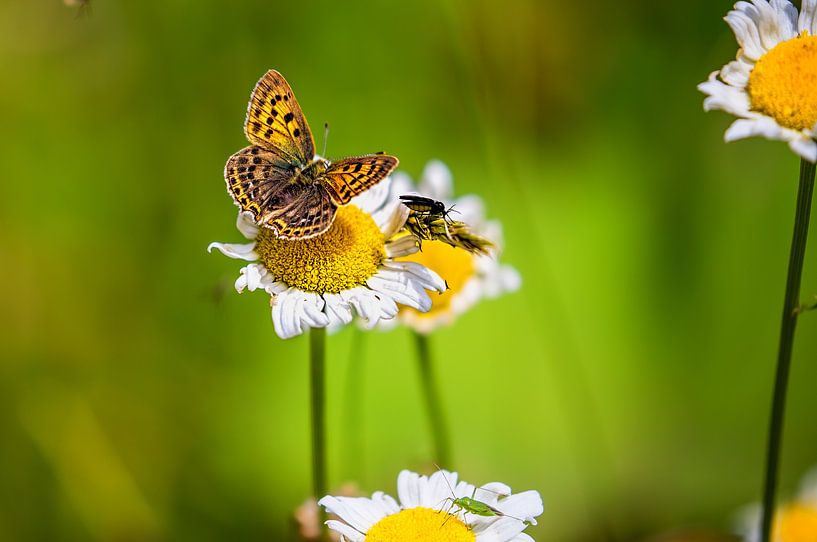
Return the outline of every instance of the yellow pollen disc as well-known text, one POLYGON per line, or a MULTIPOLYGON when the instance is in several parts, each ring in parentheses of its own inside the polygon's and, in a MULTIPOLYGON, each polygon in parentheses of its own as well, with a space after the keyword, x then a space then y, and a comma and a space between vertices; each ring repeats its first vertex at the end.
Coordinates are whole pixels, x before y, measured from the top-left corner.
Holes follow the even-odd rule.
POLYGON ((361 285, 376 273, 385 256, 385 242, 383 234, 370 215, 353 205, 339 207, 333 224, 324 234, 304 240, 286 240, 277 238, 270 228, 260 228, 256 241, 255 251, 264 265, 276 280, 306 292, 321 293, 335 293, 361 285))
POLYGON ((779 542, 813 542, 817 541, 817 509, 801 504, 791 504, 778 510, 774 522, 774 534, 773 539, 779 542))
POLYGON ((805 33, 797 37, 780 43, 760 58, 751 71, 747 88, 753 110, 772 117, 782 126, 797 130, 812 129, 817 121, 817 45, 817 36, 810 36, 805 33))
POLYGON ((444 293, 431 296, 432 306, 428 312, 422 313, 409 308, 403 309, 414 311, 419 317, 427 317, 449 310, 452 299, 475 273, 474 256, 465 250, 453 247, 440 241, 423 241, 422 250, 403 259, 416 262, 434 271, 447 282, 448 288, 444 293))
POLYGON ((419 507, 409 509, 387 516, 371 527, 366 534, 365 542, 475 542, 475 536, 468 526, 455 516, 428 508, 419 507))

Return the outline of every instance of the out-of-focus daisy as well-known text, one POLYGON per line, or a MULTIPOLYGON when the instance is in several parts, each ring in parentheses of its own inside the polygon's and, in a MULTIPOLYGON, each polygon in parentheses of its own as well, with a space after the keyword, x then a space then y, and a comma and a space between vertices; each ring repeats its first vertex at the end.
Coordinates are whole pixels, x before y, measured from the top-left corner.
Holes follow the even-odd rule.
POLYGON ((503 483, 490 483, 478 488, 463 481, 457 481, 457 474, 442 470, 428 477, 404 470, 398 475, 397 486, 399 502, 382 492, 375 492, 371 498, 357 498, 326 496, 318 503, 341 519, 328 521, 327 525, 350 542, 495 542, 532 542, 532 538, 523 532, 529 524, 536 524, 535 518, 544 511, 540 494, 533 490, 511 495, 511 489, 503 483), (491 516, 480 516, 450 506, 452 498, 471 497, 489 506, 499 514, 491 516))
POLYGON ((519 288, 522 279, 513 267, 498 263, 502 242, 501 224, 494 220, 486 220, 483 202, 477 195, 470 195, 454 198, 452 177, 448 168, 441 161, 431 161, 426 166, 417 187, 405 173, 399 172, 394 174, 395 191, 401 194, 417 194, 443 202, 448 207, 453 206, 452 215, 469 226, 473 233, 490 241, 494 245, 486 254, 472 252, 435 240, 422 242, 421 250, 400 260, 420 264, 433 270, 447 282, 448 288, 442 295, 433 296, 430 310, 421 312, 408 308, 401 309, 399 317, 402 322, 421 333, 428 333, 444 325, 449 324, 483 298, 492 298, 519 288))
MULTIPOLYGON (((792 500, 778 506, 772 524, 772 541, 777 542, 817 542, 817 467, 803 478, 798 495, 792 500)), ((760 518, 761 506, 753 505, 744 510, 740 515, 738 523, 738 530, 747 542, 760 542, 760 518)))
POLYGON ((417 250, 414 238, 407 236, 394 237, 404 224, 409 212, 398 201, 388 178, 373 188, 353 199, 351 204, 339 208, 334 223, 324 234, 306 240, 285 240, 277 238, 272 229, 256 226, 247 214, 238 213, 237 228, 251 242, 246 244, 211 243, 207 250, 217 249, 229 257, 251 262, 240 270, 240 275, 235 284, 237 291, 263 289, 271 296, 272 318, 276 333, 283 339, 301 334, 305 329, 344 325, 351 322, 355 312, 370 327, 397 315, 397 303, 422 311, 429 310, 433 304, 425 290, 445 291, 444 281, 435 273, 419 263, 394 260, 411 254, 417 250))
POLYGON ((817 161, 817 144, 814 140, 817 121, 817 94, 814 90, 817 85, 817 0, 803 0, 800 12, 787 0, 754 0, 737 2, 725 19, 734 32, 740 47, 735 60, 710 75, 708 80, 697 87, 708 96, 703 103, 706 110, 720 109, 739 117, 726 132, 725 139, 729 141, 754 136, 786 141, 795 153, 812 162, 817 161))

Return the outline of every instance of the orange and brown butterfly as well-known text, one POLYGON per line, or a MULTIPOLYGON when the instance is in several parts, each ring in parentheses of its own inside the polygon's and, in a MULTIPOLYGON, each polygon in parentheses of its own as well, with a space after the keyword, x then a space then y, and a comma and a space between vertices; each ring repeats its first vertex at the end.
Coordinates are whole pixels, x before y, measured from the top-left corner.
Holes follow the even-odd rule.
POLYGON ((353 197, 372 187, 390 174, 398 163, 398 158, 380 153, 345 158, 332 162, 316 155, 311 131, 290 87, 282 75, 271 69, 256 84, 249 103, 244 129, 251 145, 240 150, 228 159, 224 172, 228 190, 239 208, 250 213, 256 223, 274 230, 277 237, 285 239, 305 239, 322 234, 332 225, 338 207, 349 203, 353 197))

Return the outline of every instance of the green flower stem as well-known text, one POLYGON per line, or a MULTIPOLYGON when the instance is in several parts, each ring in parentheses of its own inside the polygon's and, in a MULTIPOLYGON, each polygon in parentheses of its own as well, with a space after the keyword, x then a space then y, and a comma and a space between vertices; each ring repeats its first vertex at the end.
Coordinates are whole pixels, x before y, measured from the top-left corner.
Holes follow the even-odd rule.
MULTIPOLYGON (((313 496, 319 500, 327 494, 326 471, 325 424, 325 352, 326 328, 312 328, 310 332, 310 378, 311 400, 312 452, 313 487, 313 496)), ((325 518, 325 513, 321 509, 320 519, 322 539, 326 539, 326 530, 323 525, 325 518)))
POLYGON ((449 447, 448 431, 436 385, 433 370, 428 336, 420 333, 414 332, 418 358, 418 363, 423 391, 432 432, 434 452, 434 462, 442 468, 452 468, 449 447))
POLYGON ((346 404, 344 429, 343 464, 346 474, 343 479, 355 480, 365 488, 366 484, 365 462, 365 448, 363 444, 365 440, 364 423, 364 405, 366 382, 366 361, 365 356, 366 332, 356 326, 353 326, 346 377, 344 404, 346 404))
POLYGON ((761 523, 762 541, 771 542, 771 533, 775 507, 775 503, 788 380, 795 331, 799 310, 800 285, 806 247, 815 174, 815 164, 801 159, 799 187, 797 199, 794 231, 790 254, 777 361, 777 365, 768 436, 761 523))

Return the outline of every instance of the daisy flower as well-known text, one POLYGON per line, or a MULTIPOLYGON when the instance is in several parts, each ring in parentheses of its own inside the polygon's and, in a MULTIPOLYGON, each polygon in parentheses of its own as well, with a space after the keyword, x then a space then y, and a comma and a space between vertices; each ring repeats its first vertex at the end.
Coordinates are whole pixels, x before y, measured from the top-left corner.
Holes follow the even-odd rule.
POLYGON ((811 162, 817 161, 817 143, 814 139, 817 120, 817 94, 814 90, 817 83, 817 0, 803 0, 800 12, 787 0, 753 0, 737 2, 725 19, 734 32, 740 48, 736 59, 710 75, 709 79, 697 87, 708 96, 704 102, 705 110, 720 109, 739 117, 725 133, 725 141, 731 141, 752 136, 761 136, 771 139, 786 141, 796 154, 811 162))
POLYGON ((207 250, 217 249, 228 257, 251 262, 241 269, 235 287, 237 291, 262 289, 271 296, 272 318, 275 332, 284 339, 299 335, 306 329, 349 324, 356 313, 369 328, 398 314, 398 303, 422 312, 431 309, 432 302, 426 291, 444 292, 446 284, 437 274, 417 262, 395 261, 418 250, 412 237, 395 235, 404 225, 408 212, 398 201, 388 178, 376 186, 352 200, 350 204, 339 208, 332 226, 323 235, 303 240, 286 240, 277 238, 273 230, 256 225, 247 213, 238 213, 237 228, 250 242, 245 244, 211 243, 207 250))
MULTIPOLYGON (((803 478, 798 495, 792 500, 777 507, 773 521, 772 540, 776 542, 814 542, 817 538, 817 467, 803 478)), ((759 528, 761 509, 760 505, 754 505, 741 512, 738 523, 738 531, 747 542, 760 542, 761 537, 759 528)))
POLYGON ((457 481, 457 474, 441 470, 428 477, 405 470, 398 475, 397 486, 399 502, 382 492, 375 492, 371 498, 359 498, 326 496, 318 503, 341 519, 327 521, 327 525, 350 542, 469 542, 532 542, 532 538, 523 532, 529 524, 536 524, 535 518, 544 511, 540 494, 533 490, 511 495, 511 489, 503 483, 490 483, 478 488, 463 481, 457 481), (479 516, 451 505, 453 498, 472 497, 476 500, 488 505, 499 514, 489 516, 479 516))
POLYGON ((449 207, 453 205, 451 213, 455 215, 457 220, 468 224, 473 233, 490 241, 495 247, 487 254, 474 253, 453 247, 441 241, 423 241, 421 250, 400 260, 420 264, 433 270, 447 281, 448 289, 443 294, 433 297, 430 310, 421 312, 409 308, 401 309, 399 317, 402 322, 421 333, 429 333, 442 326, 449 324, 483 298, 491 298, 519 289, 521 282, 519 274, 513 267, 499 264, 498 258, 501 251, 502 237, 501 225, 498 221, 486 220, 483 201, 476 194, 454 198, 452 176, 448 168, 441 161, 431 161, 425 167, 418 186, 414 185, 408 175, 400 172, 394 174, 395 191, 401 194, 417 194, 443 202, 449 207))

